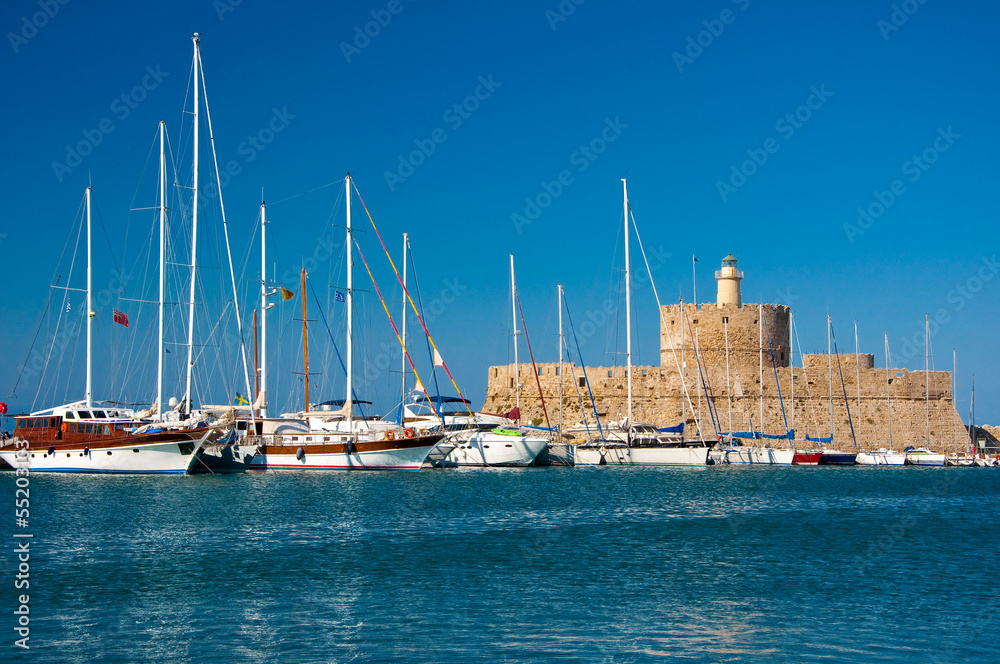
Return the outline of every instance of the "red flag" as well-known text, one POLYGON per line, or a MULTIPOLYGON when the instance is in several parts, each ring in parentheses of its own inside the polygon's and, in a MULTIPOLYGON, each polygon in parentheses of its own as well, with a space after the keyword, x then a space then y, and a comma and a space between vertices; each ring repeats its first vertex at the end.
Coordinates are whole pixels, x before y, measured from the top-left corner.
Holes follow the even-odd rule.
POLYGON ((122 325, 128 328, 129 326, 128 320, 126 314, 117 310, 113 310, 113 314, 114 322, 122 325))
POLYGON ((3 415, 7 413, 7 408, 8 408, 6 403, 0 402, 0 415, 3 415))

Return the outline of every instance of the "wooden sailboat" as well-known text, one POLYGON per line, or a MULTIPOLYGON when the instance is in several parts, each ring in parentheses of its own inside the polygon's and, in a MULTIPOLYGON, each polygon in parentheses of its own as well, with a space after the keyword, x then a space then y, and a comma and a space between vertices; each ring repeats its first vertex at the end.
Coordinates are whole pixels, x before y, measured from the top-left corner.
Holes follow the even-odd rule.
POLYGON ((3 441, 0 451, 0 458, 13 467, 29 468, 31 472, 174 474, 185 474, 195 461, 197 452, 217 431, 206 426, 173 430, 143 428, 132 411, 94 401, 92 390, 92 324, 95 314, 92 307, 91 225, 91 187, 86 188, 87 263, 86 312, 87 339, 85 396, 81 401, 31 413, 27 416, 14 416, 15 428, 12 437, 3 441))
POLYGON ((376 429, 356 426, 353 414, 352 368, 353 356, 352 322, 353 304, 353 277, 351 212, 352 180, 349 174, 345 179, 347 232, 346 343, 347 362, 346 395, 342 411, 343 418, 331 421, 330 412, 312 412, 309 397, 308 335, 305 268, 301 272, 305 401, 305 407, 300 417, 277 420, 265 420, 262 443, 254 463, 255 468, 281 470, 419 470, 429 453, 444 437, 444 432, 423 432, 411 427, 396 426, 376 429))

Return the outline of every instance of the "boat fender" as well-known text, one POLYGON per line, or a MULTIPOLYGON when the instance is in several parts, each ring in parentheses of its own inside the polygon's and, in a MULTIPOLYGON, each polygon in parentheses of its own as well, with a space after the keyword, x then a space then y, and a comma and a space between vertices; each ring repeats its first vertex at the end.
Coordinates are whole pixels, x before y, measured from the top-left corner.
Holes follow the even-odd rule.
POLYGON ((48 454, 51 456, 53 456, 55 452, 55 448, 54 446, 50 446, 48 449, 48 454))
POLYGON ((64 422, 63 422, 61 426, 61 428, 62 432, 67 433, 68 433, 69 429, 69 427, 68 423, 64 422))
POLYGON ((404 432, 404 437, 407 438, 413 438, 414 434, 414 430, 411 428, 406 428, 404 432))
POLYGON ((90 451, 89 447, 85 447, 83 451, 83 454, 88 457, 90 456, 90 451))
POLYGON ((344 444, 346 454, 354 454, 358 451, 354 443, 349 441, 344 444))
POLYGON ((303 447, 299 447, 296 452, 296 459, 300 461, 304 459, 305 453, 303 447))
POLYGON ((385 438, 386 436, 386 440, 393 440, 394 438, 394 432, 390 430, 386 431, 385 438))
POLYGON ((605 446, 603 445, 602 444, 599 448, 599 452, 603 458, 604 454, 605 455, 607 450, 605 446))

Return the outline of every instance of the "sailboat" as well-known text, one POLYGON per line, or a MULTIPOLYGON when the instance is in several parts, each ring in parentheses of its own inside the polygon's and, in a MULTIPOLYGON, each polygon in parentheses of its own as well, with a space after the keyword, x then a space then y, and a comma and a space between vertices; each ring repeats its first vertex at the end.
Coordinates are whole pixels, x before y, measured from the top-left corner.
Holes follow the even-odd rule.
POLYGON ((15 424, 13 436, 3 442, 0 457, 12 467, 27 467, 32 472, 134 473, 147 474, 185 474, 191 467, 200 448, 217 433, 217 429, 204 426, 166 430, 158 428, 151 430, 137 422, 134 411, 95 401, 92 395, 92 324, 94 315, 92 304, 91 225, 91 187, 86 188, 87 263, 86 310, 87 314, 86 369, 85 398, 80 401, 31 413, 27 416, 14 416, 15 424))
MULTIPOLYGON (((819 465, 855 465, 858 452, 849 452, 833 449, 824 449, 819 461, 819 465)), ((832 361, 835 348, 832 344, 833 331, 831 318, 828 313, 827 317, 828 329, 828 359, 829 381, 830 415, 831 435, 829 440, 832 444, 834 437, 833 383, 832 361)), ((845 392, 845 406, 849 409, 845 392)), ((839 351, 838 352, 838 369, 840 368, 839 351)), ((853 423, 850 423, 850 415, 848 420, 852 428, 853 436, 853 423)), ((843 380, 841 371, 841 381, 843 386, 843 380)))
MULTIPOLYGON (((510 255, 510 278, 512 305, 515 381, 515 407, 506 417, 474 413, 455 413, 448 415, 437 409, 434 415, 438 417, 441 425, 432 429, 450 431, 447 440, 447 453, 441 454, 434 452, 431 457, 437 467, 475 466, 494 466, 523 467, 532 465, 540 454, 549 447, 549 439, 527 433, 516 420, 520 418, 520 391, 518 354, 517 297, 513 255, 510 255)), ((427 399, 432 406, 435 400, 427 399)))
POLYGON ((627 440, 630 463, 634 465, 663 465, 702 466, 706 465, 709 449, 704 443, 697 441, 680 442, 669 436, 661 434, 655 426, 635 422, 633 418, 631 312, 631 292, 630 239, 631 232, 630 221, 631 217, 627 191, 627 182, 623 177, 623 203, 625 240, 624 244, 625 256, 626 321, 627 397, 627 440))
POLYGON ((930 349, 929 316, 925 315, 925 403, 926 425, 926 447, 917 448, 909 445, 905 450, 906 454, 906 465, 931 466, 945 466, 945 454, 939 453, 930 449, 930 439, 931 435, 930 424, 929 397, 929 363, 930 349))
POLYGON ((887 334, 884 334, 884 344, 886 363, 887 413, 888 437, 888 449, 882 448, 869 452, 863 451, 858 453, 856 461, 860 465, 904 465, 906 457, 904 453, 892 449, 891 393, 890 388, 891 383, 890 372, 890 355, 887 334))
POLYGON ((281 470, 419 470, 431 451, 444 437, 444 432, 423 432, 411 427, 373 428, 354 419, 352 380, 353 347, 352 324, 354 291, 352 250, 353 244, 351 217, 352 179, 349 173, 345 179, 347 250, 346 322, 346 396, 337 418, 329 411, 313 411, 309 398, 309 365, 306 290, 306 270, 301 271, 305 409, 295 417, 264 421, 262 443, 253 464, 255 468, 281 470))

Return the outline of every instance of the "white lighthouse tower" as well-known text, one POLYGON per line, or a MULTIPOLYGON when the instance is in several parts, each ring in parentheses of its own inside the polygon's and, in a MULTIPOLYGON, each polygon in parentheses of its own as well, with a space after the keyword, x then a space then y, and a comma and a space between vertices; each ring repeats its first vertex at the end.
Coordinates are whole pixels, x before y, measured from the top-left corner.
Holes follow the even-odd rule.
POLYGON ((730 252, 722 261, 722 268, 716 271, 715 275, 718 284, 717 307, 721 308, 727 304, 734 304, 738 307, 742 307, 740 283, 743 277, 743 272, 737 269, 737 260, 730 252))

